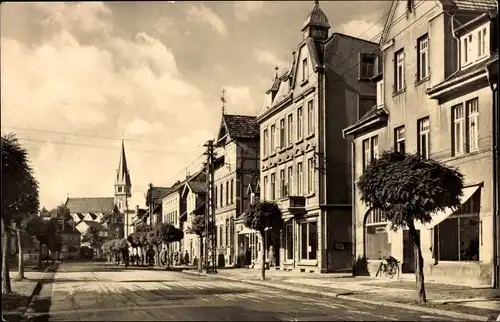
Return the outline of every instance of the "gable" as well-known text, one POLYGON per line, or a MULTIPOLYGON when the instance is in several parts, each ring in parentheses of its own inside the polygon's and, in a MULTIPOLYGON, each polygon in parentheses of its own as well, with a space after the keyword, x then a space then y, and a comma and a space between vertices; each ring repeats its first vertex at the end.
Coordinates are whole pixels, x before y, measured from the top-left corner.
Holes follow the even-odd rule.
POLYGON ((221 123, 217 137, 217 139, 216 141, 218 142, 227 135, 228 135, 228 132, 227 127, 223 119, 221 122, 221 123))
POLYGON ((441 1, 435 0, 433 1, 414 1, 411 12, 408 11, 408 1, 392 1, 389 11, 388 17, 385 23, 380 40, 380 45, 383 46, 392 39, 397 36, 405 33, 405 31, 410 24, 414 23, 414 21, 424 15, 432 15, 432 10, 442 10, 442 6, 441 1))

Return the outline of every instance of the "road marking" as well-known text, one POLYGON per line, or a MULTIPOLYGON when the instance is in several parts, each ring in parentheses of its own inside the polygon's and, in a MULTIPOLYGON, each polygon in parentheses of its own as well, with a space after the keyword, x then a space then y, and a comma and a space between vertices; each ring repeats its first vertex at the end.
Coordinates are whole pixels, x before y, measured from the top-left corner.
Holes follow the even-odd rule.
POLYGON ((337 309, 338 307, 336 305, 323 303, 315 303, 315 305, 320 306, 326 307, 334 309, 337 309))

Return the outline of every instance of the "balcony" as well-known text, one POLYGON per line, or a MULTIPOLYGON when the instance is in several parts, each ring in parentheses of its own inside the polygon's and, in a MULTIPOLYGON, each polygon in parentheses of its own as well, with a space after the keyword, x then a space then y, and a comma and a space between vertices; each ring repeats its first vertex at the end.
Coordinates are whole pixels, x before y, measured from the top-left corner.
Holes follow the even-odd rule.
POLYGON ((282 210, 286 209, 292 214, 301 214, 305 213, 305 207, 306 201, 304 196, 287 196, 286 198, 279 200, 278 204, 282 210))

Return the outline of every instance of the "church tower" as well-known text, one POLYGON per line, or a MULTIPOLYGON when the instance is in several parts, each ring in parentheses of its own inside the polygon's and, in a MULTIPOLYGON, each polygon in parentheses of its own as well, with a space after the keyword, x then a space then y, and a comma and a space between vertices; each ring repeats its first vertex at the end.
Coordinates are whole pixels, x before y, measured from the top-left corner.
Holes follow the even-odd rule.
POLYGON ((315 41, 320 41, 328 39, 330 26, 326 15, 320 7, 319 5, 319 1, 314 1, 314 6, 312 10, 306 19, 302 28, 304 39, 308 37, 312 37, 315 41))
POLYGON ((131 183, 130 176, 127 164, 123 138, 122 140, 121 153, 114 186, 114 196, 115 204, 121 213, 125 213, 128 207, 127 203, 129 198, 131 197, 131 183))

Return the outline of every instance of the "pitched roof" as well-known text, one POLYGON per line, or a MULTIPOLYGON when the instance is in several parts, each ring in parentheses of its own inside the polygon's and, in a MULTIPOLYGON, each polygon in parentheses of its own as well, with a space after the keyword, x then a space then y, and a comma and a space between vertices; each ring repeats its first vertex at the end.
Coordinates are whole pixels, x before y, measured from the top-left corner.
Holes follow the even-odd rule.
POLYGON ((479 12, 497 9, 497 0, 442 0, 443 5, 452 5, 455 9, 463 11, 472 11, 479 12))
POLYGON ((224 114, 222 120, 226 127, 230 137, 233 139, 255 139, 259 137, 260 132, 259 127, 256 116, 240 115, 232 115, 224 114))
POLYGON ((357 121, 353 124, 342 130, 344 137, 359 130, 359 129, 364 128, 366 124, 368 124, 373 120, 377 120, 378 117, 382 120, 386 120, 386 118, 389 114, 387 110, 383 107, 381 108, 376 105, 375 105, 357 121))
POLYGON ((150 188, 151 197, 153 201, 153 204, 156 204, 161 203, 163 198, 172 192, 176 190, 175 187, 158 187, 152 186, 154 187, 150 188))
POLYGON ((66 207, 69 209, 70 213, 108 213, 113 212, 114 206, 115 206, 113 197, 98 198, 93 197, 89 198, 68 198, 66 202, 66 207))
POLYGON ((88 226, 93 228, 100 232, 103 231, 107 231, 107 229, 101 224, 97 222, 93 221, 84 220, 83 222, 87 224, 88 226))

